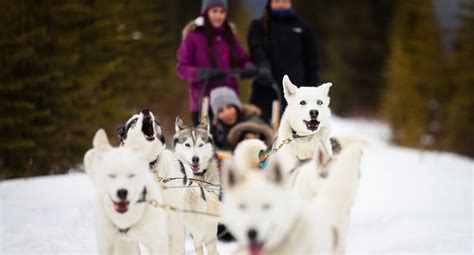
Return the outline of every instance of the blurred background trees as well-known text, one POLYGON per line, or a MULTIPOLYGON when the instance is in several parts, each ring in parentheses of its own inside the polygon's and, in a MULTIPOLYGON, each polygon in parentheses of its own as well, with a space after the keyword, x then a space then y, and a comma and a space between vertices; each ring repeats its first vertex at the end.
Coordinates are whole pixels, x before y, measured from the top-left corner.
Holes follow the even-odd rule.
POLYGON ((388 51, 387 39, 390 31, 390 25, 397 0, 382 0, 378 1, 362 0, 356 2, 348 0, 340 1, 296 1, 297 13, 312 26, 316 34, 318 42, 318 49, 320 53, 320 60, 321 82, 331 81, 335 84, 331 89, 331 97, 336 100, 331 100, 332 110, 343 116, 359 115, 368 116, 373 116, 379 103, 379 97, 383 82, 382 72, 388 51))
MULTIPOLYGON (((175 115, 189 118, 186 85, 175 76, 175 54, 181 38, 181 31, 185 24, 199 15, 201 1, 178 0, 174 1, 149 1, 145 0, 125 1, 96 0, 40 1, 24 0, 14 1, 0 0, 0 136, 0 179, 18 177, 62 173, 81 163, 83 154, 91 145, 92 136, 98 128, 104 127, 115 144, 114 129, 132 114, 144 107, 152 109, 162 121, 168 136, 172 135, 175 115)), ((444 0, 426 0, 404 1, 388 0, 332 1, 326 0, 310 1, 295 1, 296 11, 302 19, 311 25, 317 35, 322 81, 331 81, 335 84, 331 92, 333 112, 343 116, 360 116, 385 119, 393 129, 393 141, 399 144, 430 149, 442 149, 474 156, 473 141, 474 71, 474 5, 472 0, 461 0, 458 25, 454 31, 447 31, 442 27, 435 3, 444 0)), ((262 6, 264 1, 230 0, 230 20, 236 24, 242 44, 246 46, 246 33, 252 16, 260 16, 261 10, 255 10, 254 5, 262 6)), ((242 81, 242 99, 247 100, 250 84, 242 81)))
POLYGON ((404 145, 432 148, 439 146, 439 137, 443 132, 443 111, 446 107, 450 86, 447 76, 447 62, 441 46, 440 33, 431 0, 416 0, 412 1, 404 1, 398 5, 393 21, 389 43, 390 51, 385 69, 386 87, 382 97, 382 112, 393 128, 393 137, 394 141, 404 145))
POLYGON ((473 126, 474 122, 474 31, 474 1, 466 1, 462 3, 463 11, 460 16, 461 23, 460 28, 456 31, 454 41, 454 50, 449 62, 450 68, 451 86, 447 91, 448 101, 446 105, 445 124, 445 132, 442 141, 442 145, 445 149, 450 150, 470 156, 474 156, 474 130, 473 126))

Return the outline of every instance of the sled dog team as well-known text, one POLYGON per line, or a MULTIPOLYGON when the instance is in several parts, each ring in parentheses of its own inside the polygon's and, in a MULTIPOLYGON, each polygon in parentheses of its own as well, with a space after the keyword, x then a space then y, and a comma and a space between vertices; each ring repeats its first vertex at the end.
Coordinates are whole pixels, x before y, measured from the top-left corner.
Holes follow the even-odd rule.
POLYGON ((262 141, 254 139, 245 140, 238 145, 232 157, 218 160, 210 131, 210 123, 204 118, 198 126, 186 126, 178 116, 175 124, 174 151, 166 148, 163 131, 152 112, 146 109, 128 119, 124 125, 116 130, 122 144, 117 147, 111 146, 104 130, 99 129, 93 139, 93 147, 84 155, 84 166, 97 190, 95 211, 98 252, 102 254, 140 254, 139 243, 145 246, 151 254, 185 254, 185 229, 191 233, 196 254, 217 254, 217 223, 224 223, 237 240, 238 254, 344 254, 351 209, 358 190, 363 141, 355 139, 331 136, 329 90, 332 84, 326 83, 316 87, 296 87, 286 75, 283 79, 284 95, 288 105, 285 110, 272 148, 268 149, 262 141), (266 161, 262 170, 262 153, 266 153, 266 161))

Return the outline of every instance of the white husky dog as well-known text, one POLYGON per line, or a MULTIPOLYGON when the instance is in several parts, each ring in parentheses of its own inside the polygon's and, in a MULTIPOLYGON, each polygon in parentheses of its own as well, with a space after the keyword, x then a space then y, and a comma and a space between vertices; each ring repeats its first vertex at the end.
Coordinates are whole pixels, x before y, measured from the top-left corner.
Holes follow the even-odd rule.
MULTIPOLYGON (((186 190, 184 207, 188 210, 215 214, 219 214, 220 175, 215 154, 212 137, 209 130, 209 123, 205 117, 197 127, 186 127, 181 119, 177 117, 175 125, 176 132, 174 138, 174 148, 176 157, 182 162, 186 169, 190 169, 192 173, 190 180, 190 186, 186 190)), ((217 231, 218 219, 208 216, 188 213, 184 215, 185 223, 193 237, 196 254, 203 254, 203 246, 205 246, 209 254, 217 254, 216 244, 217 240, 216 235, 217 231)))
POLYGON ((331 112, 329 107, 330 99, 328 95, 332 83, 325 83, 317 87, 301 87, 299 88, 292 83, 286 74, 283 79, 284 96, 288 104, 282 117, 280 126, 278 130, 278 137, 274 146, 282 144, 285 140, 290 139, 289 144, 283 146, 277 153, 277 157, 281 158, 280 163, 283 170, 286 174, 297 165, 300 160, 306 160, 312 158, 316 153, 316 142, 320 141, 326 149, 331 157, 332 155, 332 149, 330 139, 330 134, 331 130, 330 119, 331 112))
POLYGON ((97 196, 95 212, 98 250, 99 254, 134 254, 139 253, 138 242, 142 242, 148 249, 151 254, 168 253, 168 231, 165 211, 159 208, 153 208, 146 202, 153 199, 163 204, 163 199, 160 188, 155 184, 153 176, 148 169, 148 163, 144 156, 132 149, 123 147, 113 148, 108 141, 105 131, 100 128, 93 139, 93 148, 85 154, 84 163, 87 174, 91 177, 97 191, 97 196))
MULTIPOLYGON (((228 182, 224 196, 222 210, 222 215, 228 227, 245 248, 250 245, 250 253, 259 253, 262 249, 266 253, 275 253, 279 254, 304 252, 308 253, 327 252, 343 253, 345 249, 345 243, 349 221, 350 210, 355 200, 359 184, 361 152, 361 144, 354 143, 350 144, 336 157, 330 158, 322 143, 317 143, 315 158, 300 166, 298 171, 303 171, 305 178, 310 179, 305 185, 316 185, 313 195, 302 200, 302 194, 297 194, 284 188, 281 184, 285 176, 275 164, 279 165, 279 160, 273 161, 267 170, 238 169, 238 167, 230 168, 228 182), (310 211, 313 218, 306 221, 308 228, 317 229, 317 233, 307 230, 302 234, 304 228, 293 221, 295 208, 307 208, 302 211, 310 211), (291 235, 293 239, 280 238, 286 235, 278 232, 279 228, 285 229, 281 232, 290 231, 296 231, 291 235), (312 241, 316 241, 320 243, 307 249, 300 249, 299 245, 303 246, 312 241), (279 240, 277 245, 272 246, 264 244, 275 239, 279 240), (269 226, 282 224, 271 231, 266 230, 269 226), (261 231, 263 236, 252 242, 253 236, 258 236, 261 231), (248 231, 254 229, 257 234, 248 231), (275 210, 273 204, 279 206, 275 210), (278 223, 269 223, 271 220, 278 223), (274 185, 269 184, 269 179, 274 185), (260 203, 261 208, 257 208, 260 203), (296 229, 291 229, 292 225, 296 229), (266 174, 266 178, 262 176, 266 174)), ((260 150, 262 146, 255 141, 249 140, 241 143, 241 153, 234 155, 234 161, 239 162, 245 159, 251 162, 239 166, 256 164, 258 160, 254 155, 256 150, 260 150)))
POLYGON ((330 221, 324 211, 304 201, 283 186, 283 174, 279 168, 272 169, 271 174, 266 175, 264 170, 259 169, 253 171, 241 170, 230 167, 226 172, 226 185, 221 212, 224 221, 228 228, 237 240, 242 254, 250 254, 254 255, 263 254, 331 254, 334 250, 335 235, 329 223, 330 221))
POLYGON ((327 152, 321 144, 315 157, 310 161, 302 165, 295 170, 299 172, 294 185, 294 190, 298 196, 308 202, 316 204, 318 207, 323 208, 330 217, 330 223, 338 235, 337 238, 336 252, 341 253, 345 252, 345 245, 350 216, 350 210, 355 201, 359 185, 360 175, 360 165, 363 145, 355 142, 344 146, 339 154, 330 158, 327 152))
MULTIPOLYGON (((152 112, 148 109, 144 109, 138 114, 133 115, 124 126, 117 129, 117 133, 121 140, 124 147, 129 147, 138 148, 145 154, 150 166, 150 171, 153 172, 159 185, 163 187, 163 194, 165 202, 177 208, 183 208, 185 189, 176 188, 172 189, 166 189, 170 186, 180 186, 187 185, 187 179, 192 173, 184 168, 171 151, 165 148, 165 142, 162 129, 156 120, 152 112)), ((185 234, 183 213, 174 211, 169 213, 168 217, 169 229, 169 249, 171 254, 183 254, 185 250, 185 234)))
POLYGON ((314 194, 313 203, 319 207, 324 209, 327 214, 330 215, 331 224, 337 236, 337 241, 335 246, 336 252, 341 253, 345 252, 345 245, 350 216, 350 211, 355 201, 359 186, 360 176, 360 166, 362 154, 362 148, 360 144, 355 143, 343 148, 338 156, 330 159, 325 150, 321 146, 316 158, 317 164, 310 163, 313 167, 313 172, 317 172, 319 177, 326 179, 318 191, 314 194))

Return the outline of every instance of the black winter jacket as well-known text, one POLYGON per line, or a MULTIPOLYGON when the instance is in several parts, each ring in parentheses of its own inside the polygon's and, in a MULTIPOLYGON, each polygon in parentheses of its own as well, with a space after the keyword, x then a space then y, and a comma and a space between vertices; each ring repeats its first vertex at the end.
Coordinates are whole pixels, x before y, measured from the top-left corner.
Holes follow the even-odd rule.
MULTIPOLYGON (((281 84, 284 75, 288 74, 292 82, 299 86, 316 86, 319 81, 319 71, 317 49, 316 41, 313 33, 309 27, 299 20, 297 16, 293 14, 283 16, 271 14, 270 19, 268 37, 267 43, 264 43, 264 29, 262 19, 255 20, 251 23, 247 39, 252 61, 259 67, 266 66, 270 66, 274 80, 278 85, 282 94, 283 92, 281 84)), ((262 118, 268 121, 271 115, 271 101, 275 99, 276 95, 269 86, 260 86, 258 79, 254 81, 252 90, 251 103, 260 107, 263 111, 262 118)))

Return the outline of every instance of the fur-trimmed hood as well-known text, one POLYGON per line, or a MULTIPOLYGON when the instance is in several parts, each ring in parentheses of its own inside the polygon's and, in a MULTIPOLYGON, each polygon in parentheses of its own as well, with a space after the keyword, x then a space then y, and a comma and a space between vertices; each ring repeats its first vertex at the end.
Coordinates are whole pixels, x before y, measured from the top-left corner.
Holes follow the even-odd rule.
POLYGON ((262 113, 261 109, 257 106, 252 104, 242 104, 240 110, 241 114, 248 116, 253 116, 260 117, 262 113))
POLYGON ((264 141, 267 146, 271 146, 273 142, 274 138, 274 132, 269 125, 268 125, 262 120, 258 117, 261 115, 261 109, 256 106, 252 104, 242 104, 240 111, 241 115, 245 116, 245 120, 237 124, 229 130, 227 135, 227 139, 230 145, 235 146, 239 143, 243 133, 248 131, 259 134, 264 136, 264 141))
MULTIPOLYGON (((182 38, 183 38, 190 32, 195 31, 198 27, 202 27, 204 23, 204 18, 201 16, 200 16, 193 20, 192 20, 185 25, 182 31, 182 38)), ((237 34, 237 30, 235 25, 234 23, 229 21, 229 24, 234 34, 237 34)))
POLYGON ((253 119, 248 120, 240 123, 234 126, 229 132, 227 136, 228 141, 231 146, 235 146, 239 143, 242 136, 245 132, 250 132, 259 134, 264 136, 264 142, 267 146, 271 146, 274 140, 274 133, 272 129, 266 124, 262 122, 257 121, 253 119))

